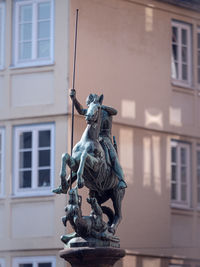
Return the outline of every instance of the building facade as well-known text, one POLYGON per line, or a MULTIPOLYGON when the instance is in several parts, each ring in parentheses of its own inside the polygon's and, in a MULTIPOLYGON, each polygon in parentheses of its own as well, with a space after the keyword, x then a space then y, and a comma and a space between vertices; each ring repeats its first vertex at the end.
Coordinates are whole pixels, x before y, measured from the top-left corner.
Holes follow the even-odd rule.
MULTIPOLYGON (((123 203, 123 219, 118 231, 122 247, 127 249, 127 256, 117 265, 127 267, 181 267, 200 267, 200 259, 200 99, 200 17, 198 1, 135 0, 0 0, 0 267, 45 267, 66 266, 57 253, 63 247, 59 238, 65 231, 60 219, 64 214, 64 206, 68 203, 65 195, 59 196, 51 193, 51 189, 59 185, 59 171, 62 152, 70 151, 71 119, 71 103, 68 97, 68 90, 72 85, 75 16, 78 7, 79 14, 76 79, 77 98, 84 105, 86 96, 90 93, 104 94, 104 104, 115 107, 119 114, 113 118, 113 133, 116 137, 119 149, 119 156, 128 186, 123 203)), ((78 141, 85 127, 85 119, 76 114, 74 142, 78 141)), ((88 191, 82 189, 84 198, 88 191)))

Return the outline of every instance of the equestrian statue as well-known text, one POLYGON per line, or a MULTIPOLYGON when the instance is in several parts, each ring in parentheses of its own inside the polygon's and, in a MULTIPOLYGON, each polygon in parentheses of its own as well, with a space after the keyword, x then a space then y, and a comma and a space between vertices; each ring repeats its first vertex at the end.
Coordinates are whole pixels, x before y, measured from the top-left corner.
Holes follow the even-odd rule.
POLYGON ((117 110, 111 107, 103 105, 103 95, 99 96, 95 94, 91 94, 87 97, 86 102, 87 107, 85 110, 76 98, 76 92, 73 88, 70 93, 70 96, 76 109, 79 114, 84 116, 87 124, 86 128, 79 142, 73 148, 72 155, 66 153, 62 155, 60 176, 61 180, 61 185, 52 191, 57 194, 69 194, 69 199, 67 207, 65 208, 66 214, 62 219, 64 226, 69 221, 72 227, 76 232, 62 236, 61 239, 66 245, 74 238, 80 237, 86 239, 92 239, 104 241, 109 241, 113 243, 119 243, 119 239, 115 235, 116 230, 122 218, 121 206, 127 185, 124 179, 124 175, 118 159, 117 148, 115 136, 112 143, 112 116, 117 115, 117 110), (90 216, 83 216, 81 209, 81 198, 78 194, 78 190, 85 186, 89 189, 89 197, 87 200, 91 207, 91 212, 90 216), (101 205, 105 202, 110 199, 112 200, 114 211, 111 208, 101 205), (67 177, 66 168, 67 164, 71 170, 71 174, 67 177), (108 222, 103 222, 103 212, 108 218, 108 222), (75 188, 71 188, 74 182, 76 182, 75 188))

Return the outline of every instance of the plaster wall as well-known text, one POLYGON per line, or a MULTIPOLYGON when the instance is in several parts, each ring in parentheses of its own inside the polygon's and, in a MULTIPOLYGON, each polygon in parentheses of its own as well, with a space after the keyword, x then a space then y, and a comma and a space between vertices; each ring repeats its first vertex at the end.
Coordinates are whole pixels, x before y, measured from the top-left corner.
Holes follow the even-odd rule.
MULTIPOLYGON (((76 83, 77 95, 83 104, 85 100, 85 96, 91 92, 104 93, 105 97, 105 104, 114 103, 119 112, 118 116, 115 119, 116 122, 145 128, 194 136, 198 136, 200 130, 199 115, 199 99, 196 73, 197 65, 195 52, 193 55, 194 70, 193 75, 193 85, 189 88, 184 88, 178 87, 171 82, 171 23, 172 19, 184 21, 192 25, 195 30, 198 25, 198 13, 168 5, 155 1, 123 1, 119 0, 103 1, 98 0, 94 1, 88 0, 84 1, 76 0, 71 2, 70 11, 71 16, 70 21, 70 35, 73 36, 75 16, 75 10, 79 8, 79 25, 77 55, 77 68, 76 83)), ((70 40, 70 58, 72 63, 73 47, 73 39, 70 40)), ((193 40, 196 45, 196 34, 193 33, 193 40)), ((71 85, 72 67, 70 73, 70 83, 71 85)))
POLYGON ((68 65, 69 21, 69 1, 67 0, 54 1, 54 15, 55 19, 54 28, 54 60, 53 64, 39 67, 32 67, 20 68, 13 65, 13 52, 14 46, 13 42, 12 19, 13 0, 8 0, 6 3, 6 28, 5 41, 6 45, 5 54, 5 66, 3 70, 1 70, 0 83, 0 121, 18 118, 36 117, 53 115, 66 113, 67 101, 67 95, 66 90, 68 87, 68 65))

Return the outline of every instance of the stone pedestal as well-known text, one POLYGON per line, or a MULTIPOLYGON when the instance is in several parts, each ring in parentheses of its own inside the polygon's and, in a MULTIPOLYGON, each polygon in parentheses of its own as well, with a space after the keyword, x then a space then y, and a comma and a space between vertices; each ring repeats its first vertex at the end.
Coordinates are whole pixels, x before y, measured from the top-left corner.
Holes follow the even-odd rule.
POLYGON ((85 248, 67 248, 63 250, 60 251, 60 257, 64 259, 71 264, 72 267, 112 267, 117 261, 125 256, 125 251, 124 249, 104 247, 97 247, 93 248, 87 247, 83 247, 85 248))

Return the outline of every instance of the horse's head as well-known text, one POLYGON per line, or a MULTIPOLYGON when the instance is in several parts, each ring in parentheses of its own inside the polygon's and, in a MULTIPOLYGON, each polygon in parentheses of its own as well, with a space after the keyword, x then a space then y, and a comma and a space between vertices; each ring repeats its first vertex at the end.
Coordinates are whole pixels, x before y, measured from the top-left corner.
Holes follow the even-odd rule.
POLYGON ((86 101, 88 108, 85 117, 88 124, 91 124, 97 122, 99 117, 99 111, 101 107, 103 100, 103 95, 99 96, 95 94, 90 94, 87 99, 86 101))

